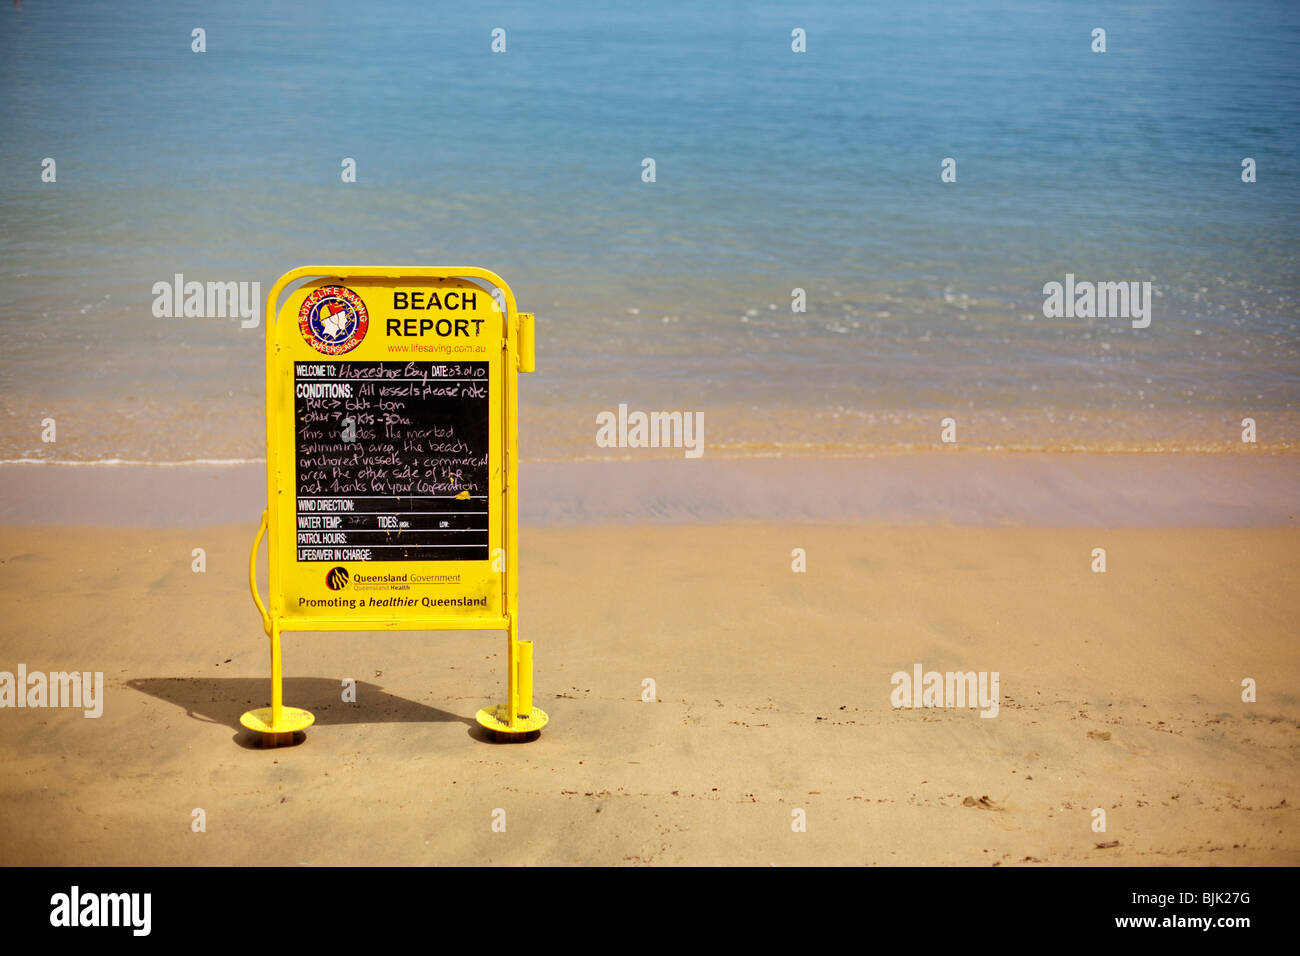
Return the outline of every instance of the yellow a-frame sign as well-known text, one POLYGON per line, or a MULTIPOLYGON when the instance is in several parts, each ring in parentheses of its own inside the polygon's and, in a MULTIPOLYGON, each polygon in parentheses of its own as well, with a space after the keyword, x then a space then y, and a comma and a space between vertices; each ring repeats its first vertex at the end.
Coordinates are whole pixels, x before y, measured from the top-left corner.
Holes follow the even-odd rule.
POLYGON ((271 646, 271 706, 244 713, 240 722, 272 746, 286 743, 315 720, 308 711, 282 705, 281 636, 285 631, 496 629, 508 634, 507 702, 478 711, 477 722, 498 734, 516 738, 541 729, 549 718, 532 703, 532 644, 518 638, 517 374, 534 370, 533 314, 517 312, 514 295, 502 278, 482 268, 307 266, 287 272, 270 288, 266 312, 267 506, 249 559, 249 584, 271 646), (256 557, 264 533, 269 541, 269 601, 264 605, 256 589, 256 557))

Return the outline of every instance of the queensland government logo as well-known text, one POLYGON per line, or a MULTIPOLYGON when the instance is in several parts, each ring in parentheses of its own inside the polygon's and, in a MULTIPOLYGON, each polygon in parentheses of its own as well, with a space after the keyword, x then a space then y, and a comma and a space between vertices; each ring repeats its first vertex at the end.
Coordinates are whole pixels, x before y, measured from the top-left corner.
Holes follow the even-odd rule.
POLYGON ((349 288, 338 286, 325 286, 315 290, 307 296, 301 307, 299 316, 300 328, 305 341, 320 353, 336 355, 350 351, 360 343, 367 332, 369 319, 367 308, 359 296, 349 288))
POLYGON ((327 573, 326 580, 327 587, 332 590, 340 590, 345 588, 349 581, 349 573, 345 567, 338 566, 333 568, 327 573))

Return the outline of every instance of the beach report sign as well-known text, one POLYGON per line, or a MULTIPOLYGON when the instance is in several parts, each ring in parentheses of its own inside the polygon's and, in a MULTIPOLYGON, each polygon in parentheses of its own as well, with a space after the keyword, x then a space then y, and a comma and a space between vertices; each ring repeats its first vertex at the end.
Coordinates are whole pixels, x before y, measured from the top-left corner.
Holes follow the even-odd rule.
POLYGON ((280 698, 279 634, 286 630, 495 629, 506 631, 510 648, 507 703, 479 711, 478 722, 501 734, 528 734, 544 725, 547 715, 531 705, 531 643, 518 640, 517 581, 517 373, 533 371, 533 315, 517 312, 512 291, 494 273, 474 268, 329 267, 298 268, 280 278, 268 294, 266 338, 267 451, 268 504, 250 562, 250 586, 272 644, 272 706, 244 715, 243 723, 272 744, 285 743, 312 722, 308 712, 284 707, 280 698), (268 541, 270 589, 265 606, 257 593, 254 574, 258 543, 264 531, 268 541))

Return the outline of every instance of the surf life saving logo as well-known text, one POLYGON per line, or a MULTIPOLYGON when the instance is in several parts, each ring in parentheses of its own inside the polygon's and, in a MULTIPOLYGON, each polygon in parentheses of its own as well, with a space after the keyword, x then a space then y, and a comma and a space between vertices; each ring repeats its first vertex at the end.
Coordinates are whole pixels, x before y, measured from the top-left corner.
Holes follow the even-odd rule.
POLYGON ((359 296, 349 288, 338 286, 326 286, 317 289, 307 296, 301 307, 299 315, 300 330, 306 342, 319 352, 331 355, 339 355, 352 350, 361 342, 367 332, 369 321, 368 310, 359 296))

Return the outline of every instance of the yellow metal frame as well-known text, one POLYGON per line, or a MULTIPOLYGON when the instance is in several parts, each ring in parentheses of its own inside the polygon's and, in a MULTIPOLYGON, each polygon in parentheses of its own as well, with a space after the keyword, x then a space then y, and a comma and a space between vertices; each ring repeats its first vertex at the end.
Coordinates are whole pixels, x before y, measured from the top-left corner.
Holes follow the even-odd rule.
POLYGON ((513 292, 501 277, 490 271, 474 267, 304 266, 283 274, 268 292, 266 309, 267 507, 263 514, 249 559, 249 587, 271 645, 271 706, 242 714, 241 725, 262 735, 264 745, 275 746, 292 742, 295 733, 307 729, 315 720, 310 712, 282 705, 281 634, 286 631, 326 631, 356 629, 503 629, 507 636, 507 702, 478 710, 477 723, 496 733, 499 739, 521 739, 547 725, 549 715, 532 703, 532 642, 519 640, 518 601, 517 373, 534 371, 534 315, 518 312, 513 292), (276 377, 280 360, 276 340, 280 297, 299 280, 332 280, 343 284, 358 278, 405 280, 434 279, 469 279, 484 282, 502 291, 506 306, 502 339, 504 354, 502 366, 504 465, 502 469, 504 500, 502 523, 504 558, 503 584, 504 616, 443 620, 391 618, 362 621, 324 618, 297 620, 275 612, 282 602, 273 600, 269 610, 257 591, 256 564, 261 539, 267 536, 270 593, 275 596, 280 579, 278 432, 276 377))

